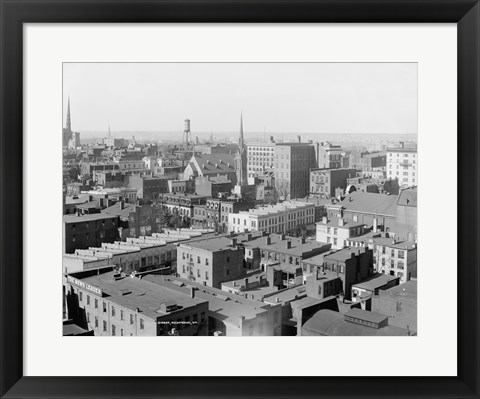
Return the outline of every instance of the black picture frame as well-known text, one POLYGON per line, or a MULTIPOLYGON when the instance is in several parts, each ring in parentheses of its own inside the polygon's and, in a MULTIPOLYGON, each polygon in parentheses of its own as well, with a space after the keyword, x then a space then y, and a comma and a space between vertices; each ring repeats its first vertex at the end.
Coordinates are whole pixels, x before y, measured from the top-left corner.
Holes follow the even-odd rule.
MULTIPOLYGON (((212 397, 392 397, 479 398, 479 302, 479 260, 480 102, 480 6, 478 0, 247 0, 100 0, 94 1, 64 0, 0 0, 1 26, 1 114, 0 159, 1 211, 0 215, 1 237, 0 293, 1 297, 0 322, 0 396, 6 398, 81 398, 212 397), (155 377, 23 377, 23 370, 23 206, 23 23, 134 23, 157 22, 213 22, 236 23, 242 22, 295 23, 330 22, 382 23, 457 23, 458 33, 458 264, 460 268, 458 275, 458 377, 278 377, 155 377)), ((448 198, 439 195, 439 201, 448 202, 448 198)), ((438 301, 449 300, 447 294, 438 301)), ((442 348, 438 347, 438 356, 442 356, 442 348)))

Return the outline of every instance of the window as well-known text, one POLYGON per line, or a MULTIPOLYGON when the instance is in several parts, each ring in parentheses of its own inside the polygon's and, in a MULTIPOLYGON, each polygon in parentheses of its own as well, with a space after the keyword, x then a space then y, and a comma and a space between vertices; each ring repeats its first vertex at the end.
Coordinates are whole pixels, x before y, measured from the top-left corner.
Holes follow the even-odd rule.
POLYGON ((107 312, 107 306, 105 302, 103 302, 103 312, 107 312))
POLYGON ((201 263, 200 256, 197 256, 197 263, 201 263))
POLYGON ((392 268, 395 267, 395 262, 392 258, 390 264, 391 262, 391 266, 392 268))
POLYGON ((87 323, 90 323, 90 315, 87 311, 87 323))
POLYGON ((205 279, 208 280, 209 279, 209 275, 207 270, 205 273, 205 279))
POLYGON ((144 330, 144 321, 141 317, 140 319, 140 329, 143 330, 144 330))
POLYGON ((124 318, 124 311, 122 310, 120 310, 120 318, 123 322, 124 318))
POLYGON ((116 329, 115 325, 112 324, 112 336, 115 336, 116 334, 116 329))
POLYGON ((197 277, 201 277, 200 274, 200 269, 197 269, 197 277))
POLYGON ((107 330, 107 325, 106 321, 103 321, 103 331, 106 332, 107 330))
POLYGON ((99 317, 95 316, 95 328, 98 328, 98 318, 99 317))
POLYGON ((121 329, 121 336, 124 336, 124 331, 125 330, 121 329))
POLYGON ((133 314, 130 314, 130 325, 133 325, 134 323, 134 318, 133 314))
POLYGON ((112 313, 111 311, 112 314, 112 317, 115 317, 115 307, 112 306, 111 309, 112 313))
POLYGON ((205 262, 208 267, 209 264, 209 260, 207 257, 205 262))
POLYGON ((230 259, 229 256, 227 256, 226 260, 228 263, 230 259))
POLYGON ((95 299, 95 309, 99 308, 98 307, 98 299, 95 299))
POLYGON ((336 245, 337 245, 337 238, 334 238, 333 240, 333 244, 336 245))
POLYGON ((87 305, 90 305, 90 297, 91 296, 87 295, 87 305))
POLYGON ((83 301, 83 295, 82 291, 79 291, 79 300, 80 302, 83 301))

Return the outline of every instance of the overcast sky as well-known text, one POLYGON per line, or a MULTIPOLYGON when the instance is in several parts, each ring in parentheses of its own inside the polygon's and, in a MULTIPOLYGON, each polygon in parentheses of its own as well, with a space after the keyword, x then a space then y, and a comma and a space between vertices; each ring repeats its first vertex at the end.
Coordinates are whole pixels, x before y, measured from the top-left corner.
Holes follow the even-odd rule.
POLYGON ((417 134, 417 65, 413 63, 366 64, 276 63, 170 63, 135 64, 131 63, 69 63, 64 65, 64 101, 63 120, 65 124, 67 98, 70 97, 72 126, 73 131, 107 131, 109 123, 114 131, 182 131, 184 118, 190 118, 192 134, 210 132, 229 132, 238 131, 241 110, 244 116, 244 128, 250 132, 263 132, 334 133, 410 133, 417 134))

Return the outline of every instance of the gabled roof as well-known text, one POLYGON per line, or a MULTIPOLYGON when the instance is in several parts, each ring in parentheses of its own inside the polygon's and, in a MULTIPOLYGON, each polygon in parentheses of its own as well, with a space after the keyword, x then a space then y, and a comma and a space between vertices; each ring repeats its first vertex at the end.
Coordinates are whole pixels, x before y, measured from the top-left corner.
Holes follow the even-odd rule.
POLYGON ((230 154, 206 154, 194 155, 191 160, 196 164, 198 171, 200 175, 209 175, 216 174, 233 173, 235 172, 234 159, 230 154))

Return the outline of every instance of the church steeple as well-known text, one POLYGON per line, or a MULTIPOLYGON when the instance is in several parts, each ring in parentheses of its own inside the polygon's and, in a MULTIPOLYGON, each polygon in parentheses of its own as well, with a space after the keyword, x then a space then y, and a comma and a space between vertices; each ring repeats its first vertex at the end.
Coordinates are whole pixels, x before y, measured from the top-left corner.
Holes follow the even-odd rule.
POLYGON ((67 116, 66 123, 66 127, 67 131, 71 132, 71 122, 70 105, 70 100, 68 96, 67 116))
POLYGON ((240 128, 239 146, 239 149, 242 153, 244 146, 243 127, 243 113, 241 113, 240 128))

